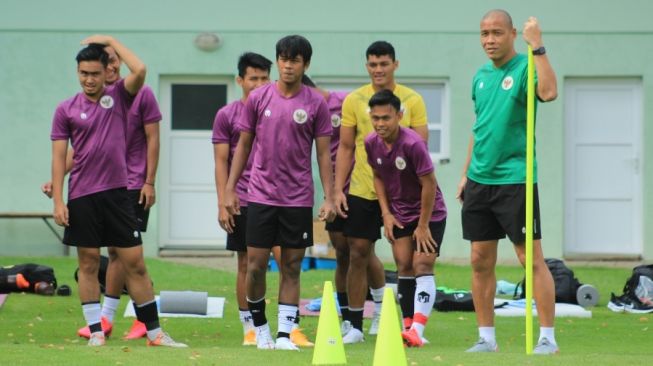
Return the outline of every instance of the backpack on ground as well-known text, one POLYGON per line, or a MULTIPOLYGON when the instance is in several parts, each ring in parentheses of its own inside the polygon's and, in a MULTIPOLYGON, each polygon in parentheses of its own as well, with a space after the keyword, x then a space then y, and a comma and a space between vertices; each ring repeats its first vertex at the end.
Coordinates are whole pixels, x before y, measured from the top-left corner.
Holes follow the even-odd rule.
POLYGON ((436 291, 436 297, 434 305, 434 309, 441 312, 456 311, 474 311, 474 306, 471 291, 451 289, 444 287, 438 287, 436 291))
MULTIPOLYGON (((555 301, 558 303, 565 303, 578 304, 577 293, 578 290, 582 285, 575 276, 573 270, 567 267, 562 260, 553 258, 546 258, 545 262, 553 278, 555 286, 555 301)), ((516 299, 525 297, 525 278, 518 284, 517 288, 521 288, 521 294, 514 294, 514 298, 516 299)))
POLYGON ((0 293, 19 292, 29 292, 44 295, 53 295, 54 291, 57 287, 57 282, 53 268, 48 266, 31 263, 23 264, 0 267, 0 293))
POLYGON ((633 268, 633 272, 626 282, 623 290, 623 294, 629 296, 629 297, 638 299, 641 303, 649 306, 653 305, 653 264, 647 265, 640 265, 633 268))

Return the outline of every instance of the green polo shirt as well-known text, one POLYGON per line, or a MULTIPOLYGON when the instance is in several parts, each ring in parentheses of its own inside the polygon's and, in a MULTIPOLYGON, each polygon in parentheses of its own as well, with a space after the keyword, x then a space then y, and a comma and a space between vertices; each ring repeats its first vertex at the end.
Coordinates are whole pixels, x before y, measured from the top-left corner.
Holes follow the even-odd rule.
MULTIPOLYGON (((492 185, 507 184, 525 184, 526 170, 526 127, 527 105, 527 72, 528 66, 527 55, 518 54, 501 67, 497 68, 490 62, 480 68, 474 77, 472 88, 472 97, 475 107, 476 121, 473 127, 474 143, 470 165, 467 174, 468 178, 479 183, 492 185)), ((534 182, 537 182, 537 162, 535 158, 534 163, 534 182)), ((535 80, 537 86, 537 76, 535 80)))

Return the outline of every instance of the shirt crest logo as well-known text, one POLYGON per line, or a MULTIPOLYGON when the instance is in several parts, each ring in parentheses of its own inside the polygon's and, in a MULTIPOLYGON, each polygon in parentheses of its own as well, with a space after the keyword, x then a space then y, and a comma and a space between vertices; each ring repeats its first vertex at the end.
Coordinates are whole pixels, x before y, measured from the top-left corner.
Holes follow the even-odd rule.
POLYGON ((266 117, 270 117, 271 115, 271 111, 268 109, 267 108, 264 112, 264 116, 266 117))
POLYGON ((378 165, 382 165, 382 159, 381 158, 377 158, 377 159, 376 161, 378 165))
POLYGON ((479 84, 479 89, 483 89, 484 85, 484 83, 482 80, 479 84))
POLYGON ((301 124, 305 123, 308 119, 308 116, 306 111, 302 109, 298 109, 293 112, 293 119, 296 123, 301 124))
POLYGON ((340 127, 341 123, 341 118, 339 115, 335 114, 334 113, 331 117, 331 122, 333 127, 335 128, 340 127))
POLYGON ((104 109, 108 109, 114 106, 114 101, 112 97, 108 95, 104 95, 100 100, 100 104, 104 109))
POLYGON ((514 83, 514 81, 512 77, 510 76, 508 76, 504 78, 502 82, 502 89, 505 90, 510 90, 512 87, 514 83))
POLYGON ((87 115, 85 112, 83 112, 80 114, 80 118, 83 120, 86 120, 88 116, 87 115))
POLYGON ((395 166, 400 170, 404 170, 406 167, 406 161, 401 157, 397 157, 395 160, 395 166))

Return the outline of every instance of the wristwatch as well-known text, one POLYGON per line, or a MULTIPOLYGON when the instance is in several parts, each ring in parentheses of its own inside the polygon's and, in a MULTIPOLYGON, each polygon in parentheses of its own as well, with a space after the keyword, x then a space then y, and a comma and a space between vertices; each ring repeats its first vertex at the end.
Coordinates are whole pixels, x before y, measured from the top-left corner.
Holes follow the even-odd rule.
POLYGON ((538 56, 546 54, 546 50, 544 46, 542 46, 538 48, 532 50, 532 54, 535 56, 538 56))

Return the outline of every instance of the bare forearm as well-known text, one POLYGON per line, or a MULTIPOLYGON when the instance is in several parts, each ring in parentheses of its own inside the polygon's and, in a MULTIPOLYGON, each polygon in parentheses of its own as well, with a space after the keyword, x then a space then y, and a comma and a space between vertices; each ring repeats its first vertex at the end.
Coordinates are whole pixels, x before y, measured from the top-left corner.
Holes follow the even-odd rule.
POLYGON ((146 183, 154 185, 156 179, 156 175, 158 167, 159 153, 160 149, 159 142, 159 138, 148 138, 147 143, 147 164, 146 183))
POLYGON ((234 189, 241 175, 244 170, 251 151, 253 135, 241 132, 240 138, 233 156, 232 163, 228 176, 228 178, 225 189, 234 189))
POLYGON ((422 187, 421 192, 421 202, 420 209, 419 226, 427 226, 430 220, 432 214, 436 191, 437 184, 432 173, 431 175, 420 177, 422 187))
MULTIPOLYGON (((228 161, 227 163, 228 155, 224 156, 220 150, 222 149, 218 145, 214 145, 214 153, 215 167, 214 171, 215 179, 216 190, 218 198, 218 205, 224 200, 225 191, 227 183, 228 178, 228 161)), ((228 150, 228 147, 225 148, 228 150)))
POLYGON ((67 141, 54 141, 52 151, 52 165, 51 169, 52 191, 53 200, 55 204, 63 203, 63 190, 64 178, 66 171, 66 159, 67 141))
POLYGON ((473 135, 472 135, 469 142, 467 151, 467 155, 463 168, 462 176, 465 177, 467 174, 468 169, 471 161, 472 151, 473 151, 474 139, 473 135))
POLYGON ((383 182, 375 173, 374 180, 374 185, 377 196, 381 210, 382 216, 384 216, 391 213, 389 203, 383 182))
POLYGON ((352 147, 346 146, 341 144, 338 149, 336 158, 335 177, 335 182, 334 186, 336 192, 342 192, 348 175, 351 170, 351 166, 352 164, 354 151, 352 147))
POLYGON ((544 55, 534 56, 534 64, 538 79, 537 88, 537 94, 540 100, 546 102, 551 101, 557 98, 557 82, 555 73, 550 63, 546 54, 544 55))

